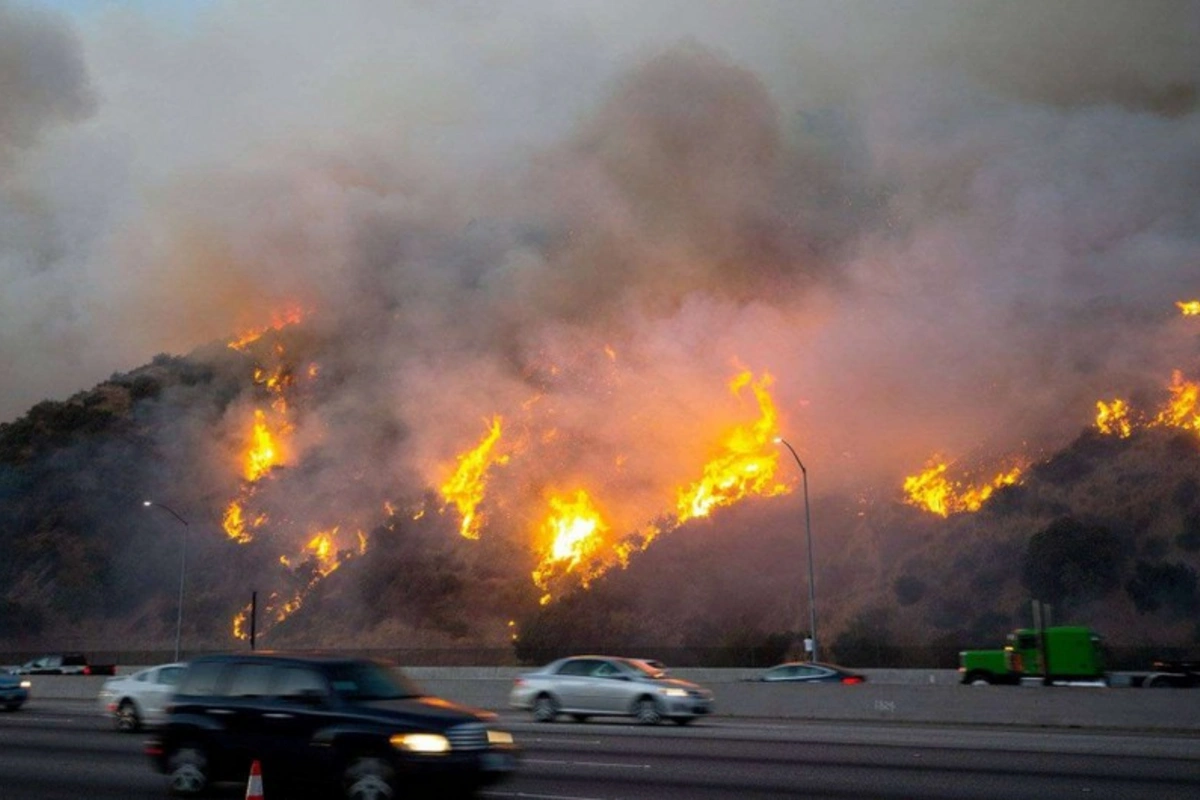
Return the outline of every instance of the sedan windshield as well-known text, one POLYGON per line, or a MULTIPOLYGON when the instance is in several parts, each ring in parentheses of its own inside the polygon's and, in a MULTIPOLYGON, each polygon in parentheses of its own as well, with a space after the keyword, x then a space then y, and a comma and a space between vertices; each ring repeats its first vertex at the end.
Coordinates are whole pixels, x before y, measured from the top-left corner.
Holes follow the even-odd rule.
POLYGON ((331 665, 329 669, 329 678, 335 693, 344 699, 358 701, 385 700, 418 697, 423 695, 415 684, 398 672, 373 662, 351 662, 342 664, 331 665))

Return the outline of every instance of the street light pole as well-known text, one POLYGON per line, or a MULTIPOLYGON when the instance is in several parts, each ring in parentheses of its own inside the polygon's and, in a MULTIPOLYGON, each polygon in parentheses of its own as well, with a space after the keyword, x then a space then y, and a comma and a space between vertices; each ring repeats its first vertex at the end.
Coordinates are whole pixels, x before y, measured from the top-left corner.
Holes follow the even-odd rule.
POLYGON ((183 608, 187 550, 187 533, 189 524, 183 517, 167 505, 147 500, 142 502, 145 507, 156 506, 165 510, 177 519, 184 527, 184 531, 181 546, 181 560, 179 584, 174 660, 179 662, 181 649, 182 616, 183 608))
POLYGON ((785 440, 781 437, 776 437, 775 442, 784 445, 792 454, 802 473, 805 515, 805 528, 807 548, 808 574, 808 589, 810 633, 812 644, 811 661, 818 661, 818 646, 813 558, 813 551, 807 473, 806 468, 794 448, 785 440))

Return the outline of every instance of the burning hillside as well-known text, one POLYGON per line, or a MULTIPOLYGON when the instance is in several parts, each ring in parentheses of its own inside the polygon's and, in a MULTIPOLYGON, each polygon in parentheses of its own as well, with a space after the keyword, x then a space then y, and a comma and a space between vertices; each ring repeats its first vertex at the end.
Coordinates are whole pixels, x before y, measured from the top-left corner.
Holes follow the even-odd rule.
MULTIPOLYGON (((0 85, 17 87, 0 111, 0 354, 5 455, 0 491, 19 549, 0 594, 64 611, 86 606, 154 628, 169 624, 174 540, 134 510, 147 495, 182 511, 196 542, 193 635, 221 645, 245 633, 245 605, 256 590, 263 637, 299 637, 309 611, 336 602, 349 620, 389 613, 387 636, 508 642, 510 621, 628 579, 639 563, 704 543, 739 547, 757 564, 760 543, 794 533, 799 478, 772 440, 783 435, 811 467, 813 502, 854 509, 817 528, 823 546, 858 557, 817 579, 860 587, 911 526, 978 524, 1030 488, 1033 473, 1094 418, 1101 439, 1194 432, 1200 355, 1196 282, 1197 55, 1194 16, 1168 1, 1147 10, 1101 0, 1085 19, 1050 8, 991 2, 882 9, 875 3, 771 3, 754 15, 714 0, 677 9, 625 2, 483 6, 367 3, 347 8, 270 0, 250 5, 216 1, 170 22, 151 11, 58 13, 0 2, 0 85), (920 521, 875 534, 870 511, 897 501, 920 521), (730 522, 760 514, 753 530, 730 522)), ((677 574, 667 588, 696 601, 690 576, 677 574)), ((718 593, 736 607, 741 582, 718 593)))

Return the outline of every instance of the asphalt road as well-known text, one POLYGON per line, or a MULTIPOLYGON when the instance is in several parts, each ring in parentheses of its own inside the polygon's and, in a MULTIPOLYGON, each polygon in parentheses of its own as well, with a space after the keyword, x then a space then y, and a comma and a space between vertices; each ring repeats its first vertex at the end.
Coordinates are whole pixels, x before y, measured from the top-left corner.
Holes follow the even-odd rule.
MULTIPOLYGON (((871 798, 935 798, 1017 800, 1021 798, 1105 798, 1169 800, 1200 797, 1200 744, 1189 735, 1133 732, 963 727, 848 722, 842 723, 715 717, 690 726, 645 728, 623 722, 537 724, 517 713, 501 714, 524 748, 523 765, 515 779, 486 791, 484 797, 535 800, 644 800, 664 798, 757 800, 761 798, 871 798)), ((0 795, 6 800, 76 800, 80 798, 164 798, 164 780, 153 771, 141 751, 143 736, 117 734, 88 702, 41 700, 15 713, 0 714, 0 795)), ((230 785, 219 797, 243 798, 246 786, 230 785)))

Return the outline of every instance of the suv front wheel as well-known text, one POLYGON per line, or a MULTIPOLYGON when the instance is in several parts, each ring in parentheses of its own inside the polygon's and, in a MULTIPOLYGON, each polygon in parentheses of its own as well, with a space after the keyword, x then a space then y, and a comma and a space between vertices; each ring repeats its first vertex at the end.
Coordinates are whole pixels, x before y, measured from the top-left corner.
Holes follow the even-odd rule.
POLYGON ((204 750, 196 743, 185 743, 173 752, 168 759, 169 788, 172 795, 194 797, 202 794, 208 789, 210 778, 210 771, 208 758, 204 750))
POLYGON ((384 759, 372 756, 364 756, 352 759, 344 771, 342 780, 343 796, 348 800, 390 800, 396 796, 395 785, 395 771, 384 759))

